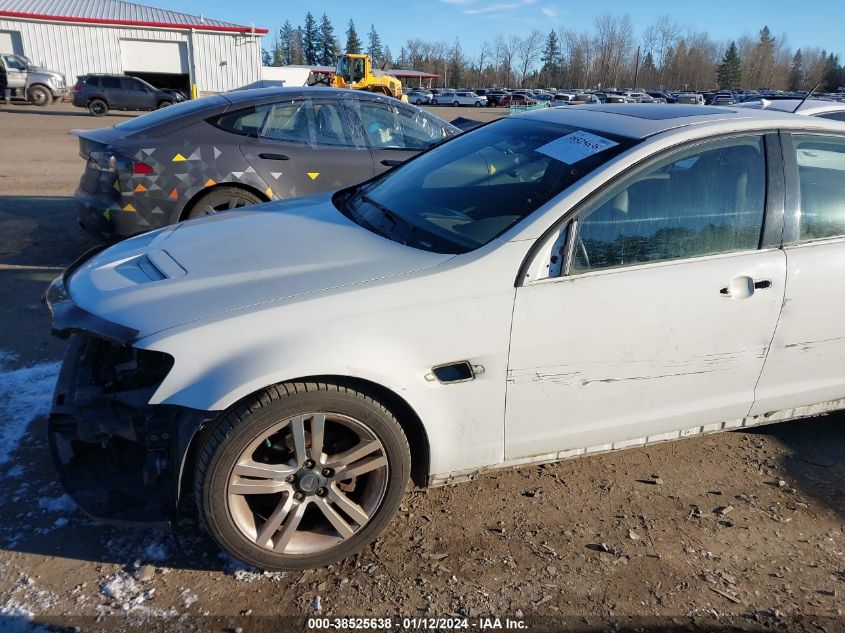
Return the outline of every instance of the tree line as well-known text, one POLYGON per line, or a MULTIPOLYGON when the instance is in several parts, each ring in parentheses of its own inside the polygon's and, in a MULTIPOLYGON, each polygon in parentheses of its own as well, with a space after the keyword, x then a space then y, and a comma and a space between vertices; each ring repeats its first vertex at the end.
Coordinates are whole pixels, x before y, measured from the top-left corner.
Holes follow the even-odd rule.
POLYGON ((333 65, 338 52, 368 52, 377 66, 418 70, 439 75, 439 85, 451 87, 485 87, 652 88, 670 90, 745 89, 808 90, 819 82, 821 91, 835 91, 845 85, 845 71, 836 53, 805 46, 792 51, 785 35, 776 38, 765 25, 756 36, 746 34, 729 42, 717 42, 707 32, 683 27, 669 15, 660 16, 637 37, 630 16, 606 14, 596 18, 591 31, 577 31, 563 27, 544 34, 536 29, 524 37, 498 35, 482 42, 475 55, 464 51, 459 38, 450 43, 408 39, 394 57, 372 24, 363 41, 350 19, 342 43, 326 13, 318 21, 309 11, 302 26, 294 27, 287 20, 264 55, 264 65, 308 64, 333 65))

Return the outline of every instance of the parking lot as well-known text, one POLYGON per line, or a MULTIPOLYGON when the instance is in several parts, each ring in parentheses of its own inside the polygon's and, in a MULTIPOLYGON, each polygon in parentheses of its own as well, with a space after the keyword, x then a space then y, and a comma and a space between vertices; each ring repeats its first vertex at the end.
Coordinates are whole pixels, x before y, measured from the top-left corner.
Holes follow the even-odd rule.
MULTIPOLYGON (((47 283, 94 242, 77 227, 72 195, 84 165, 70 129, 111 126, 130 114, 95 118, 64 103, 46 108, 23 106, 0 107, 0 408, 4 419, 0 434, 0 502, 5 520, 0 525, 0 631, 24 631, 36 624, 118 632, 133 624, 161 630, 295 630, 308 617, 506 617, 527 620, 530 630, 606 630, 610 628, 657 630, 841 630, 845 589, 845 415, 839 414, 744 432, 727 433, 567 461, 557 464, 481 475, 470 483, 409 492, 398 515, 374 545, 337 566, 303 572, 261 573, 220 554, 186 510, 178 534, 104 526, 84 518, 57 486, 43 426, 64 343, 50 336, 50 319, 40 299, 47 283)), ((486 121, 507 114, 504 109, 430 108, 448 121, 459 115, 486 121)))

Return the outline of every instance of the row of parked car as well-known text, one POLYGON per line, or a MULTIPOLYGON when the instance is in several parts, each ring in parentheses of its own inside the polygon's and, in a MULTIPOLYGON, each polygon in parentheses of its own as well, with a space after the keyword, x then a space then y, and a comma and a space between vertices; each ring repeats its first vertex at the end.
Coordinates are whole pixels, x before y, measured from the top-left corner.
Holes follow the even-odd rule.
POLYGON ((240 91, 177 104, 100 130, 76 132, 87 164, 77 194, 82 224, 106 238, 133 237, 83 255, 50 285, 45 297, 57 336, 72 336, 53 399, 47 434, 63 487, 90 515, 123 524, 161 525, 178 518, 177 509, 194 503, 202 524, 222 548, 252 566, 287 570, 329 565, 356 553, 382 533, 398 509, 412 475, 419 486, 474 480, 478 471, 550 461, 845 409, 845 263, 845 126, 808 107, 804 117, 780 111, 769 101, 756 109, 630 104, 545 109, 504 118, 465 133, 413 105, 362 91, 296 88, 240 91))

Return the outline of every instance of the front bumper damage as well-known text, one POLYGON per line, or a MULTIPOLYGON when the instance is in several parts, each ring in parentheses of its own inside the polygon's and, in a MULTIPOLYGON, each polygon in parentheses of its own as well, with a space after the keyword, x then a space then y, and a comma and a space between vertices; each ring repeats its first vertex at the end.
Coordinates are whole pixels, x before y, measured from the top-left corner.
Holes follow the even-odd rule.
POLYGON ((165 354, 138 349, 91 334, 76 334, 71 338, 53 397, 48 426, 49 442, 61 484, 83 511, 98 520, 110 523, 168 527, 180 502, 180 488, 189 446, 197 430, 216 414, 175 406, 146 404, 172 365, 172 358, 165 354))

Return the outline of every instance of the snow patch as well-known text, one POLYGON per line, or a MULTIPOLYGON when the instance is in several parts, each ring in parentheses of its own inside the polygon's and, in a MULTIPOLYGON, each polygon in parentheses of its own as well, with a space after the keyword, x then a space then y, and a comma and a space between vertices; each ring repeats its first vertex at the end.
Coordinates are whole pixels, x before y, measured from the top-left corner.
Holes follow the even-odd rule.
POLYGON ((8 365, 14 358, 13 354, 0 350, 0 422, 0 465, 9 462, 11 455, 27 432, 30 423, 36 418, 48 414, 51 402, 51 397, 59 371, 60 362, 53 362, 40 364, 15 370, 8 370, 8 365))
POLYGON ((261 571, 244 563, 225 552, 220 552, 219 558, 226 563, 224 569, 227 574, 234 576, 237 581, 250 583, 261 579, 265 579, 277 582, 281 580, 286 576, 286 572, 273 572, 261 571))
POLYGON ((162 562, 167 560, 169 554, 166 546, 159 542, 151 542, 143 549, 143 559, 156 562, 162 562))
POLYGON ((54 513, 71 512, 76 509, 76 504, 68 495, 64 494, 57 497, 42 497, 38 499, 38 504, 39 508, 45 511, 54 513))

